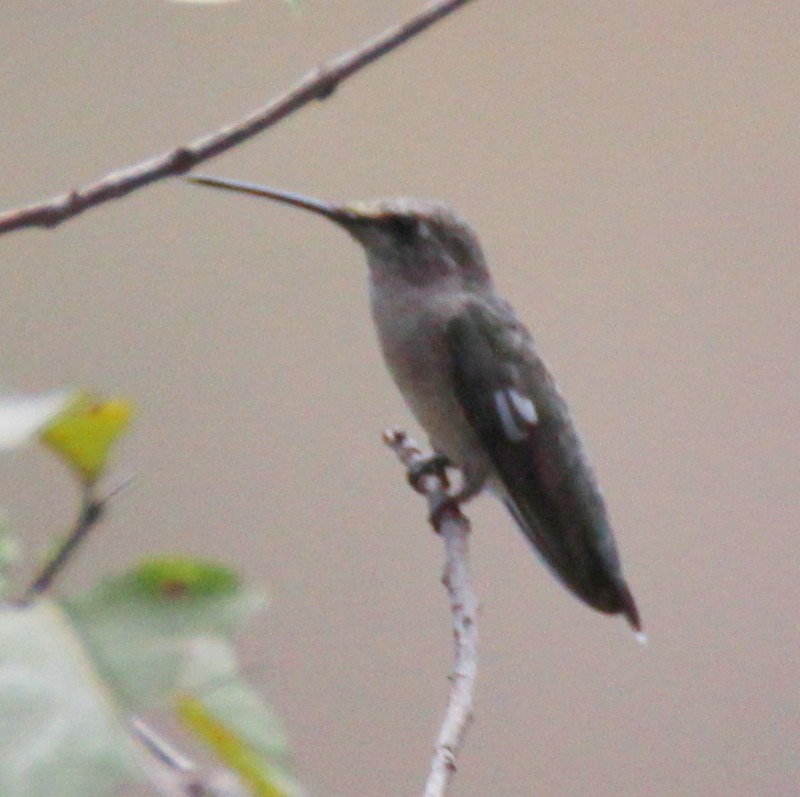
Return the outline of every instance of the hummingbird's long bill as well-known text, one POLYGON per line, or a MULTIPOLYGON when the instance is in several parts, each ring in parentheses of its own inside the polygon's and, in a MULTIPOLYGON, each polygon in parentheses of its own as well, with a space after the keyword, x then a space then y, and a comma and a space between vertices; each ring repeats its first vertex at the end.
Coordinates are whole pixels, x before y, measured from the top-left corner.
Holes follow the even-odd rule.
POLYGON ((359 216, 346 208, 327 202, 290 192, 275 189, 253 183, 201 175, 189 175, 186 179, 197 184, 274 200, 310 211, 323 216, 345 227, 359 220, 359 216))

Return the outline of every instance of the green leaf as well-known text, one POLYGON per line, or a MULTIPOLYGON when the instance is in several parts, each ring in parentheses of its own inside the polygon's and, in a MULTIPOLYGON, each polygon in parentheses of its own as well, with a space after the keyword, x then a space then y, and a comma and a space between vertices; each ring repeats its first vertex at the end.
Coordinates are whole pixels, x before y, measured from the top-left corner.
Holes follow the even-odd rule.
POLYGON ((42 600, 26 608, 0 607, 0 794, 4 797, 53 797, 57 790, 59 797, 98 797, 115 792, 122 783, 143 780, 143 774, 138 767, 136 749, 106 690, 98 678, 61 610, 49 601, 42 600))
POLYGON ((217 564, 179 556, 145 559, 132 573, 134 579, 145 592, 158 597, 177 598, 185 595, 206 596, 232 594, 238 588, 238 578, 234 571, 217 564))
POLYGON ((235 657, 229 642, 251 614, 265 603, 263 596, 240 588, 233 574, 212 563, 173 558, 151 561, 119 577, 109 579, 83 595, 63 603, 105 680, 131 711, 138 711, 148 707, 171 704, 174 693, 188 686, 196 686, 196 672, 206 666, 208 679, 222 679, 236 672, 235 657))

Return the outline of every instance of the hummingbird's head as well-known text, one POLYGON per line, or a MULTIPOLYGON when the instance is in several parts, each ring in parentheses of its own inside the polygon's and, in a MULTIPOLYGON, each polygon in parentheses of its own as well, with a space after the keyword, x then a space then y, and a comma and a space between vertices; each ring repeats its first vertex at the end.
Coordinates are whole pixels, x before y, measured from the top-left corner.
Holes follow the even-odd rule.
POLYGON ((250 194, 275 200, 322 215, 342 227, 365 248, 373 279, 406 282, 417 287, 440 286, 449 289, 478 289, 491 286, 491 281, 477 236, 468 224, 444 204, 432 201, 405 198, 338 205, 262 186, 203 176, 190 176, 188 180, 202 185, 250 194))
POLYGON ((374 278, 393 278, 406 281, 418 287, 436 284, 446 284, 455 288, 478 288, 491 282, 477 236, 468 224, 451 209, 442 203, 426 200, 401 198, 348 204, 342 208, 350 216, 343 216, 339 222, 365 249, 374 278))

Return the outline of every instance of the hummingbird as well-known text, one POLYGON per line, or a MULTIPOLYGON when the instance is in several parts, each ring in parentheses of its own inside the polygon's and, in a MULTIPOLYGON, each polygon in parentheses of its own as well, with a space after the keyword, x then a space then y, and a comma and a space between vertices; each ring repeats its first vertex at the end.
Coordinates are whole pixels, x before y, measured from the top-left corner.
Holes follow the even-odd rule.
POLYGON ((606 614, 622 614, 637 633, 641 631, 640 615, 623 574, 605 502, 562 394, 534 345, 533 338, 506 301, 498 295, 477 236, 469 224, 447 206, 435 201, 406 198, 336 204, 250 183, 205 176, 189 176, 193 183, 275 200, 323 216, 350 234, 364 248, 368 264, 371 310, 385 362, 408 407, 428 435, 438 460, 458 469, 463 477, 451 500, 460 505, 486 488, 503 502, 529 542, 565 587, 591 607, 606 614))

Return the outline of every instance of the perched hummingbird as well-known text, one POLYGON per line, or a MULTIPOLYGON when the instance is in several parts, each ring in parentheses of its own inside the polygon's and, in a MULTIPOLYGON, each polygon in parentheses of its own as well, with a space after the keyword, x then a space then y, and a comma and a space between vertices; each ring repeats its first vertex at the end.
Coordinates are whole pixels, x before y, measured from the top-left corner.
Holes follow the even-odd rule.
POLYGON ((604 501, 562 395, 535 348, 531 336, 508 304, 497 294, 476 234, 466 222, 444 204, 410 198, 338 205, 256 185, 202 176, 189 177, 194 183, 269 198, 320 214, 343 228, 365 248, 368 262, 371 309, 386 364, 410 409, 429 436, 434 450, 463 473, 463 484, 452 500, 463 502, 487 487, 500 497, 529 541, 566 587, 592 607, 608 614, 623 614, 636 631, 641 628, 635 601, 624 579, 604 501))

